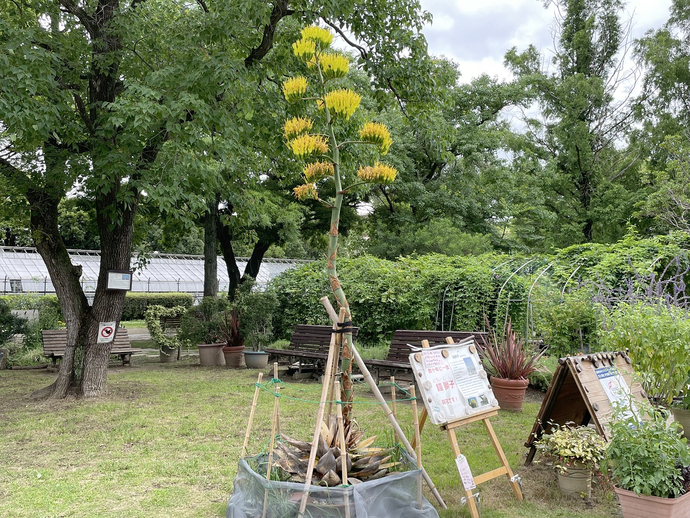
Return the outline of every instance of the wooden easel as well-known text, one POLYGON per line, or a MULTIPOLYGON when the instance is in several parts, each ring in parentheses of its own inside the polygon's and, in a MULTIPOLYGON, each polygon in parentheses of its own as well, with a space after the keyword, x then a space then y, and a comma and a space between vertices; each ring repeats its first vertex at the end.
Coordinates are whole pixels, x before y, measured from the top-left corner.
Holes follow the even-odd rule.
MULTIPOLYGON (((458 444, 455 429, 474 422, 482 421, 501 463, 501 467, 479 475, 473 476, 474 484, 476 485, 505 475, 518 501, 522 501, 523 497, 519 482, 513 473, 491 424, 489 418, 498 414, 497 408, 493 407, 484 412, 473 414, 458 420, 441 425, 441 429, 446 431, 455 459, 462 453, 458 444)), ((480 516, 473 488, 466 488, 463 483, 463 490, 470 513, 472 518, 479 518, 480 516)), ((421 414, 419 428, 421 432, 428 416, 426 405, 421 414)), ((429 342, 425 340, 421 342, 423 348, 429 348, 429 342)), ((453 338, 447 337, 446 341, 449 345, 454 344, 453 338)), ((416 437, 411 445, 415 446, 417 441, 416 437)))

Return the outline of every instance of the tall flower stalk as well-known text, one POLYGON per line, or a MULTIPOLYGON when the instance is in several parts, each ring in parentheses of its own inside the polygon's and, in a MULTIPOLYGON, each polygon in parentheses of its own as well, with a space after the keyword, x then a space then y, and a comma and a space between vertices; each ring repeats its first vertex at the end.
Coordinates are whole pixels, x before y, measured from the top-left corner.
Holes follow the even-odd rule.
MULTIPOLYGON (((348 57, 328 50, 332 41, 332 35, 328 30, 315 26, 302 29, 302 38, 293 44, 294 54, 305 62, 316 80, 312 89, 307 79, 301 76, 291 78, 284 82, 281 88, 288 103, 306 100, 315 101, 317 109, 316 113, 323 124, 324 134, 312 132, 317 125, 312 119, 294 118, 286 121, 284 131, 287 144, 297 158, 307 161, 303 171, 305 183, 293 189, 299 199, 316 199, 331 208, 331 216, 327 256, 327 271, 332 291, 338 305, 346 310, 346 321, 353 321, 347 298, 338 277, 337 268, 337 259, 340 215, 344 196, 354 185, 343 188, 342 182, 340 150, 347 145, 366 144, 376 146, 382 154, 386 154, 392 142, 388 129, 382 124, 368 121, 359 131, 360 141, 338 143, 335 130, 335 123, 346 124, 359 107, 361 96, 350 89, 338 87, 334 82, 348 74, 349 62, 348 57), (327 177, 333 178, 334 191, 331 203, 322 200, 319 195, 319 184, 327 177)), ((341 399, 344 403, 343 414, 346 424, 350 421, 352 394, 351 372, 352 368, 352 333, 345 333, 341 356, 341 399)), ((392 183, 397 173, 393 167, 377 162, 373 165, 359 167, 357 174, 357 183, 392 183)))

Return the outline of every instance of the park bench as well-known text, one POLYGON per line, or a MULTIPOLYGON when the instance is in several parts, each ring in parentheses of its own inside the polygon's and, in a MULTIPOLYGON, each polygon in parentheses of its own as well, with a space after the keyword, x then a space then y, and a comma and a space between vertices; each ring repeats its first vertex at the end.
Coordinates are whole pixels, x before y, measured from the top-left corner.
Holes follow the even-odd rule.
MULTIPOLYGON (((44 356, 52 360, 53 365, 56 365, 58 359, 64 357, 67 339, 67 329, 52 329, 50 330, 42 330, 43 352, 44 356)), ((132 348, 126 328, 117 328, 115 336, 112 344, 111 355, 116 355, 120 357, 123 365, 131 365, 131 355, 141 351, 141 349, 132 348)))
MULTIPOLYGON (((290 365, 297 363, 295 369, 301 371, 307 367, 315 371, 322 370, 328 355, 332 333, 332 327, 323 325, 307 325, 299 324, 294 327, 292 336, 288 347, 284 349, 275 349, 267 348, 263 350, 269 353, 271 357, 280 358, 288 358, 290 365)), ((352 331, 353 339, 355 339, 360 328, 354 327, 352 331)))
POLYGON ((392 337, 388 354, 385 360, 368 359, 363 361, 368 369, 375 374, 376 383, 380 382, 381 372, 386 373, 390 376, 411 375, 411 366, 409 360, 409 356, 411 352, 410 346, 421 347, 423 340, 428 340, 431 346, 445 343, 446 336, 453 338, 456 342, 472 336, 480 343, 484 342, 487 333, 483 332, 451 331, 417 330, 396 330, 392 337))

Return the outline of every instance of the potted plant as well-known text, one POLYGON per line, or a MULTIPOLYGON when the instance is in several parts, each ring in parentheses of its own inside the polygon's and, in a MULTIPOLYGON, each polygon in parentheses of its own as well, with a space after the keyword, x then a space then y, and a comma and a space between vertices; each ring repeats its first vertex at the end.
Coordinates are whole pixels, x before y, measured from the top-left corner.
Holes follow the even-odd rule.
POLYGON ((244 360, 245 341, 240 330, 241 313, 239 306, 235 305, 218 315, 218 321, 217 341, 223 343, 222 349, 225 360, 226 367, 231 368, 238 368, 243 366, 244 360))
POLYGON ((551 425, 551 433, 545 433, 533 444, 541 454, 541 459, 553 465, 556 470, 559 486, 563 495, 579 497, 584 495, 587 499, 591 497, 591 483, 592 473, 599 470, 599 466, 605 455, 607 444, 605 440, 595 429, 585 426, 578 426, 571 422, 564 425, 551 425))
POLYGON ((675 421, 681 426, 683 435, 686 439, 690 437, 690 395, 686 395, 675 400, 670 407, 675 421))
POLYGON ((511 319, 507 318, 503 332, 500 336, 492 329, 486 316, 485 321, 489 332, 485 343, 480 343, 478 349, 486 369, 490 375, 492 390, 502 409, 517 411, 521 411, 527 387, 529 383, 528 376, 537 370, 539 360, 546 350, 536 351, 529 347, 523 339, 518 337, 512 326, 511 319))
POLYGON ((637 404, 626 412, 617 411, 614 419, 611 423, 611 438, 607 451, 605 462, 614 483, 614 489, 618 495, 624 517, 641 516, 651 516, 669 518, 677 518, 690 516, 690 493, 686 492, 687 488, 684 477, 690 462, 690 452, 685 438, 681 436, 677 422, 668 422, 668 415, 665 410, 647 405, 643 407, 637 404))
POLYGON ((183 342, 175 333, 166 333, 161 324, 161 317, 170 317, 179 315, 185 312, 187 308, 183 306, 177 306, 169 308, 159 305, 150 305, 145 312, 145 321, 152 340, 158 345, 160 361, 164 363, 170 362, 179 359, 180 347, 183 342))
POLYGON ((204 366, 220 366, 225 365, 225 357, 222 350, 226 343, 221 337, 220 326, 218 319, 218 314, 228 309, 229 305, 225 298, 204 297, 199 304, 188 309, 182 317, 179 333, 180 339, 192 344, 197 344, 200 364, 204 366))
POLYGON ((242 314, 242 332, 245 337, 245 345, 251 348, 249 351, 245 349, 244 355, 247 368, 264 368, 268 365, 269 353, 264 351, 263 347, 270 343, 273 337, 272 317, 277 305, 277 296, 271 291, 249 291, 244 295, 242 314))

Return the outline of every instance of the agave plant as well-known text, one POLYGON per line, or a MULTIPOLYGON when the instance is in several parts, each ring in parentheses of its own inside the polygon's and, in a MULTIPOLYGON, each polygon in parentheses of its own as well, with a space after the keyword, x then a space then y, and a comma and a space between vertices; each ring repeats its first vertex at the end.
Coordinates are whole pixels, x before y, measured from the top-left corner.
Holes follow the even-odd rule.
POLYGON ((491 327, 488 319, 485 315, 485 323, 489 332, 486 342, 479 345, 479 353, 489 374, 497 378, 517 380, 526 378, 538 369, 538 362, 546 350, 537 351, 528 346, 524 339, 518 336, 512 327, 511 319, 507 319, 503 333, 499 336, 491 327))

